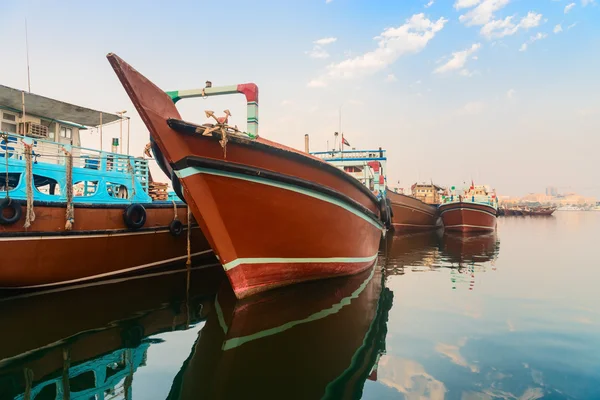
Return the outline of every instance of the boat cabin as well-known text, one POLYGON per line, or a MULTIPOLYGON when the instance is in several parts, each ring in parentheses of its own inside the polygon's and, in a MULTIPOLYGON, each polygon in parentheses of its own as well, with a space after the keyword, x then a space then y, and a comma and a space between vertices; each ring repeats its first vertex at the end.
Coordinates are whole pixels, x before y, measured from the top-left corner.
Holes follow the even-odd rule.
POLYGON ((386 175, 387 170, 386 163, 387 159, 385 155, 386 151, 381 149, 375 150, 363 150, 316 152, 310 154, 336 166, 355 178, 377 195, 385 196, 387 180, 386 175))
POLYGON ((90 109, 0 85, 0 196, 5 192, 13 199, 26 199, 26 179, 27 163, 31 163, 34 201, 66 202, 67 160, 72 155, 71 168, 74 198, 73 202, 115 203, 152 202, 148 192, 148 160, 118 153, 115 148, 112 152, 81 147, 80 132, 92 127, 98 131, 100 144, 102 139, 102 126, 120 121, 122 116, 90 109), (26 150, 31 147, 31 158, 26 150))

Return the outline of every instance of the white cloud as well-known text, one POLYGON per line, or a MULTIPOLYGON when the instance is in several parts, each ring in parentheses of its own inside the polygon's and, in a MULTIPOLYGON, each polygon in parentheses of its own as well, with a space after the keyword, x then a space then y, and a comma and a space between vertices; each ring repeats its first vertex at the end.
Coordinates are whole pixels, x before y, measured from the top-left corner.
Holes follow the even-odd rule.
POLYGON ((489 21, 482 27, 480 33, 488 39, 495 38, 499 38, 512 35, 516 33, 520 28, 525 30, 539 26, 543 15, 531 11, 517 23, 513 22, 513 16, 509 16, 503 19, 489 21))
POLYGON ((414 15, 402 25, 396 28, 387 28, 376 38, 378 46, 376 49, 355 57, 347 59, 338 63, 333 63, 328 66, 325 73, 317 80, 324 82, 339 79, 350 79, 372 74, 379 71, 392 64, 401 56, 422 51, 431 39, 443 28, 447 21, 444 17, 440 18, 436 21, 432 21, 425 17, 423 13, 414 15))
POLYGON ((513 99, 515 97, 516 91, 516 90, 511 88, 507 91, 506 95, 508 99, 513 99))
POLYGON ((387 82, 396 82, 398 80, 394 74, 388 74, 385 80, 387 82))
POLYGON ((431 0, 423 7, 427 8, 431 7, 434 3, 434 0, 431 0))
POLYGON ((467 61, 469 56, 480 49, 481 45, 480 43, 474 43, 470 48, 460 51, 452 53, 452 58, 447 62, 434 70, 434 73, 443 73, 455 70, 462 69, 465 65, 467 61))
POLYGON ((595 0, 582 0, 581 3, 583 7, 585 7, 590 4, 595 4, 595 0))
POLYGON ((334 0, 326 0, 325 3, 328 4, 332 2, 334 0))
POLYGON ((570 10, 576 6, 576 4, 575 3, 571 3, 566 6, 565 5, 564 12, 566 15, 570 10))
POLYGON ((548 35, 545 33, 538 32, 536 35, 530 37, 530 39, 525 43, 523 43, 523 44, 519 50, 520 51, 526 51, 529 45, 534 43, 535 42, 543 39, 547 37, 548 35))
POLYGON ((575 27, 578 23, 579 22, 576 22, 572 24, 567 27, 567 30, 569 30, 575 27))
POLYGON ((459 17, 459 21, 466 24, 467 26, 480 25, 484 25, 492 20, 494 12, 498 11, 504 7, 508 4, 510 0, 482 0, 477 6, 469 11, 465 14, 459 17))
POLYGON ((318 79, 314 79, 310 81, 307 86, 310 87, 314 88, 323 87, 327 86, 326 82, 322 80, 318 79))
POLYGON ((458 10, 459 9, 466 8, 470 8, 478 4, 479 4, 480 0, 457 0, 454 5, 454 8, 458 10))
POLYGON ((324 59, 329 57, 330 56, 328 52, 322 47, 317 45, 315 45, 311 51, 304 52, 311 58, 320 59, 324 59))
POLYGON ((456 111, 456 114, 461 115, 473 115, 480 114, 485 108, 485 103, 484 103, 480 101, 473 101, 475 102, 470 102, 464 105, 463 107, 456 111))
POLYGON ((337 38, 333 37, 325 37, 327 38, 322 38, 314 41, 313 44, 322 46, 327 45, 333 43, 337 41, 337 38))
POLYGON ((555 34, 558 33, 562 32, 563 30, 561 24, 557 24, 554 28, 553 31, 555 34))

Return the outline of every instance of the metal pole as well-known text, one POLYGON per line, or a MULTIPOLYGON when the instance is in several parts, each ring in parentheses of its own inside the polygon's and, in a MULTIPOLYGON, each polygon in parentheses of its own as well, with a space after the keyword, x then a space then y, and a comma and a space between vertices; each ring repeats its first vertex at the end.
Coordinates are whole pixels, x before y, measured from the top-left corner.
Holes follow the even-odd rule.
POLYGON ((120 128, 119 145, 119 153, 122 154, 122 114, 119 116, 121 117, 119 123, 120 121, 120 128))
POLYGON ((104 150, 103 149, 103 145, 102 130, 102 112, 100 112, 100 123, 99 127, 100 139, 100 151, 104 150))
POLYGON ((309 135, 307 134, 305 134, 305 152, 308 153, 309 153, 309 135))
POLYGON ((27 65, 27 72, 28 86, 28 90, 29 94, 31 92, 30 83, 30 65, 29 61, 28 42, 28 36, 27 21, 25 18, 26 43, 26 47, 27 65))
POLYGON ((127 155, 130 155, 130 119, 128 116, 127 123, 127 155))

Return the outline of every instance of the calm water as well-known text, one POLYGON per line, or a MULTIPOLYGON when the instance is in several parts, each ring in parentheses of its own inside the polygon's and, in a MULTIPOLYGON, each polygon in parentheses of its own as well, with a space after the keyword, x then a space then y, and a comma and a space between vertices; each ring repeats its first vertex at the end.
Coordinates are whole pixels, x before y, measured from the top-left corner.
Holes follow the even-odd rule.
POLYGON ((157 273, 151 276, 76 289, 2 299, 0 306, 0 399, 81 399, 314 398, 390 398, 475 399, 600 398, 600 320, 598 242, 600 213, 564 212, 550 218, 508 217, 500 220, 496 235, 463 237, 428 234, 389 236, 382 246, 379 267, 356 276, 295 286, 236 302, 219 268, 198 265, 192 272, 157 273))

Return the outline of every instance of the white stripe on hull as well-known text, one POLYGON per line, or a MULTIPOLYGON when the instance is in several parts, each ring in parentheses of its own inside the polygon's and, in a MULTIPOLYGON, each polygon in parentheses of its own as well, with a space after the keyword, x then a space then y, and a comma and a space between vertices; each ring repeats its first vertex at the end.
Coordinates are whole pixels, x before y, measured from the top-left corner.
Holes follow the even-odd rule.
POLYGON ((182 179, 197 174, 205 174, 224 177, 246 181, 274 187, 299 193, 340 207, 346 210, 368 222, 380 230, 385 231, 385 229, 380 222, 361 212, 349 206, 338 200, 318 192, 312 190, 300 188, 296 186, 257 177, 253 177, 241 174, 196 167, 188 167, 178 171, 175 171, 177 176, 182 179))
MULTIPOLYGON (((146 235, 155 234, 170 233, 169 229, 159 229, 161 230, 145 231, 137 231, 117 233, 93 234, 88 234, 80 235, 74 234, 66 235, 48 236, 42 235, 38 236, 34 236, 0 237, 0 242, 13 241, 24 241, 47 240, 55 240, 78 239, 104 238, 109 237, 118 237, 129 236, 146 235)), ((199 229, 199 227, 197 226, 191 229, 199 229)), ((188 229, 185 227, 184 231, 188 229)))
POLYGON ((481 226, 464 224, 460 224, 458 225, 454 225, 446 226, 445 229, 455 228, 460 227, 464 227, 475 228, 492 231, 495 230, 495 226, 493 227, 485 226, 481 226))
MULTIPOLYGON (((48 287, 71 284, 91 280, 117 275, 162 265, 187 259, 187 255, 176 257, 151 263, 144 264, 139 266, 129 268, 96 275, 66 281, 56 282, 38 285, 13 287, 0 287, 0 290, 28 289, 32 289, 48 287)), ((212 253, 212 249, 190 254, 193 257, 205 254, 212 253)))
POLYGON ((242 264, 275 264, 284 263, 286 264, 297 263, 360 263, 374 261, 378 255, 377 252, 374 256, 366 257, 341 257, 319 258, 239 258, 223 265, 224 269, 228 271, 242 264))

